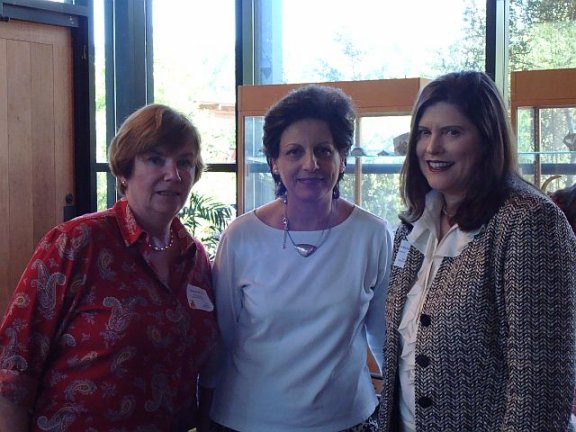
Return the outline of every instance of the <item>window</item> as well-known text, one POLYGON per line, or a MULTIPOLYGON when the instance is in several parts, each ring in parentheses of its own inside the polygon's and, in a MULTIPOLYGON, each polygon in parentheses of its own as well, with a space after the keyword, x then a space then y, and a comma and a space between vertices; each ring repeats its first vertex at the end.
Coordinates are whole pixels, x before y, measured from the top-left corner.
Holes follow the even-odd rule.
MULTIPOLYGON (((484 61, 486 0, 446 0, 442 2, 429 2, 418 0, 409 0, 389 2, 380 0, 357 0, 353 3, 328 0, 292 0, 278 1, 260 0, 255 2, 254 84, 296 83, 353 80, 432 77, 447 71, 465 68, 484 70, 484 61)), ((245 83, 251 83, 246 76, 245 83)))
POLYGON ((236 143, 235 106, 236 102, 235 83, 235 9, 234 0, 218 0, 199 3, 186 0, 154 0, 152 4, 154 98, 155 102, 167 104, 189 116, 198 128, 202 138, 202 152, 204 160, 209 166, 208 172, 204 173, 199 183, 193 187, 193 192, 212 197, 218 201, 232 205, 236 204, 236 143))
POLYGON ((115 195, 114 189, 109 190, 111 181, 107 172, 107 145, 106 104, 106 72, 104 52, 105 41, 104 36, 104 0, 94 0, 94 11, 93 15, 94 23, 94 43, 95 47, 94 52, 95 59, 94 63, 95 71, 95 101, 96 109, 95 113, 96 137, 96 163, 100 165, 102 171, 98 172, 96 177, 97 197, 97 210, 103 210, 109 206, 108 195, 115 195))
POLYGON ((512 73, 511 106, 513 123, 516 129, 520 167, 525 178, 547 191, 552 191, 572 185, 576 179, 576 135, 575 131, 576 113, 576 69, 557 69, 553 70, 519 71, 512 73))
POLYGON ((519 159, 524 176, 538 186, 551 191, 572 185, 576 179, 576 173, 573 167, 576 160, 576 89, 573 84, 576 79, 576 17, 576 3, 558 0, 510 0, 510 18, 509 65, 512 77, 511 100, 512 117, 515 124, 518 143, 519 159))
MULTIPOLYGON (((235 126, 236 85, 295 84, 310 82, 341 82, 401 79, 428 79, 449 71, 465 69, 489 70, 508 99, 511 72, 576 68, 576 5, 562 0, 446 0, 442 2, 359 0, 352 3, 327 0, 220 0, 201 3, 179 0, 135 0, 129 4, 141 4, 150 9, 142 20, 152 15, 153 71, 145 80, 154 88, 136 90, 147 94, 148 99, 168 104, 190 115, 201 131, 205 158, 210 168, 194 190, 230 204, 237 204, 240 213, 273 197, 273 186, 261 153, 262 115, 275 99, 268 100, 260 113, 245 114, 235 126), (236 151, 236 126, 245 145, 236 151)), ((348 173, 342 185, 343 195, 391 221, 401 208, 398 192, 398 173, 404 157, 394 149, 394 143, 401 143, 411 118, 408 111, 392 113, 363 113, 359 119, 356 145, 362 154, 348 159, 348 173)), ((524 175, 537 182, 538 170, 527 166, 541 161, 541 183, 558 174, 549 187, 555 189, 573 182, 572 174, 557 172, 575 160, 565 142, 574 132, 574 106, 542 106, 535 121, 533 107, 517 106, 520 157, 524 175), (540 144, 535 143, 534 130, 540 134, 540 144)), ((108 112, 108 130, 98 126, 99 162, 104 154, 100 147, 101 136, 110 135, 110 116, 108 112)), ((94 0, 96 29, 100 24, 97 9, 101 3, 109 4, 113 0, 94 0)), ((96 45, 96 69, 104 71, 96 45)), ((106 177, 103 168, 98 187, 103 190, 106 177)), ((124 100, 123 88, 117 88, 116 100, 124 100)), ((97 101, 104 100, 99 86, 97 81, 97 101)), ((139 30, 138 38, 150 37, 147 31, 139 30)), ((144 23, 126 22, 128 26, 144 27, 144 23)), ((98 119, 104 115, 98 102, 98 119)), ((105 20, 118 19, 110 14, 105 20)), ((110 181, 106 187, 110 195, 110 181)))
MULTIPOLYGON (((485 62, 486 0, 447 0, 441 3, 410 0, 399 2, 384 2, 380 0, 357 0, 354 4, 324 0, 304 0, 274 1, 260 0, 254 2, 254 42, 253 61, 245 52, 244 61, 253 67, 244 77, 245 83, 268 84, 319 82, 333 82, 391 80, 430 78, 449 71, 463 69, 483 70, 485 62)), ((361 113, 357 126, 356 156, 349 157, 347 172, 341 184, 342 196, 395 224, 402 205, 399 193, 399 174, 404 157, 393 144, 405 141, 409 130, 411 105, 417 95, 411 92, 405 109, 398 111, 361 113)), ((245 192, 240 197, 239 209, 246 211, 271 199, 274 194, 273 182, 261 150, 262 117, 239 118, 243 125, 246 148, 238 153, 247 158, 245 170, 238 178, 239 188, 245 192)), ((380 97, 383 104, 386 98, 385 94, 380 97)))

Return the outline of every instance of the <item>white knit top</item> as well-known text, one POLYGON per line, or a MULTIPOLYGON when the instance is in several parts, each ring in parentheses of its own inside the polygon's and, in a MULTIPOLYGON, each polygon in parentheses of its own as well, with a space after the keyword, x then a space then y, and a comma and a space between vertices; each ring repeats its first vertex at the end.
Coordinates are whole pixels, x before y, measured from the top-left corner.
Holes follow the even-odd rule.
MULTIPOLYGON (((326 233, 322 244, 315 253, 306 258, 298 255, 289 240, 283 249, 283 231, 268 226, 258 219, 253 212, 239 217, 229 227, 221 240, 214 266, 216 306, 226 357, 219 384, 216 388, 211 415, 216 422, 242 432, 332 432, 349 428, 367 419, 375 409, 377 400, 366 363, 368 342, 381 367, 383 362, 383 347, 385 336, 384 306, 391 256, 391 235, 385 221, 357 207, 346 220, 326 233)), ((293 231, 294 242, 316 244, 322 231, 293 231)))

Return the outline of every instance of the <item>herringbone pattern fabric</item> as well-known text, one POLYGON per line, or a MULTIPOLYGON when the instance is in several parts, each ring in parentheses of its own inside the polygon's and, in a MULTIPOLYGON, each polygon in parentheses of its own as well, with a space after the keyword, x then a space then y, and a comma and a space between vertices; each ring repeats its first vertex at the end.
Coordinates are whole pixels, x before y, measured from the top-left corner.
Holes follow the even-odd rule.
MULTIPOLYGON (((575 380, 576 306, 576 239, 562 212, 545 197, 527 185, 518 182, 513 184, 510 196, 498 212, 458 257, 444 259, 434 280, 423 308, 417 339, 416 355, 417 361, 415 382, 417 431, 459 431, 490 432, 567 431, 575 380)), ((416 278, 424 256, 412 247, 403 268, 392 267, 387 307, 388 342, 386 347, 387 369, 380 414, 381 428, 385 431, 395 431, 394 397, 396 382, 399 335, 397 331, 406 297, 416 278)), ((396 233, 394 255, 412 227, 403 224, 396 233)))

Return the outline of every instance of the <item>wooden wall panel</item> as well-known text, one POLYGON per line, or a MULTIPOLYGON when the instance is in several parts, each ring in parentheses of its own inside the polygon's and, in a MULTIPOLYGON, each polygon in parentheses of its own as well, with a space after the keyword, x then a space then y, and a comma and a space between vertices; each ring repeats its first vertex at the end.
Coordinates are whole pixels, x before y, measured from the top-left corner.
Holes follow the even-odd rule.
POLYGON ((48 230, 62 221, 65 193, 74 193, 73 111, 72 53, 70 32, 68 28, 13 21, 0 23, 0 221, 0 317, 4 311, 10 296, 20 277, 23 270, 39 240, 48 230))
POLYGON ((32 147, 31 143, 32 113, 32 97, 30 83, 31 64, 30 59, 30 42, 8 40, 6 52, 8 89, 7 94, 7 119, 9 142, 9 187, 8 200, 10 208, 9 223, 9 243, 10 253, 9 284, 13 288, 18 280, 25 264, 28 260, 33 246, 33 228, 34 224, 32 211, 33 201, 32 189, 33 185, 32 147))
POLYGON ((46 82, 54 83, 53 56, 52 45, 33 43, 31 47, 31 94, 34 102, 31 106, 31 160, 33 185, 32 186, 32 204, 33 224, 32 237, 35 242, 43 236, 57 219, 56 206, 57 202, 55 187, 56 182, 55 161, 54 106, 54 87, 46 84, 46 82))
POLYGON ((10 260, 9 237, 9 204, 8 200, 9 186, 9 173, 8 169, 9 163, 8 131, 7 120, 7 98, 2 96, 7 94, 7 81, 6 40, 0 39, 0 313, 2 312, 4 303, 2 300, 8 298, 12 290, 8 283, 9 277, 10 260))
MULTIPOLYGON (((74 128, 73 95, 71 87, 73 81, 71 47, 71 37, 66 37, 53 47, 54 85, 54 112, 58 115, 54 115, 54 123, 55 181, 55 208, 57 220, 63 220, 63 208, 66 204, 65 198, 68 193, 75 195, 74 184, 74 128)), ((62 35, 68 36, 67 32, 62 35)))

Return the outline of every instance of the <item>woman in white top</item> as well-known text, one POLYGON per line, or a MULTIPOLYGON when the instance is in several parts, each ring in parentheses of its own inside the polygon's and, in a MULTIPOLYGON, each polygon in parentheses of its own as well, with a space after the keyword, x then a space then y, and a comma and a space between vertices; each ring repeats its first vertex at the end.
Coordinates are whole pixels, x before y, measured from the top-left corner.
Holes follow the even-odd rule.
POLYGON ((368 346, 381 368, 383 363, 383 345, 385 337, 384 306, 390 261, 391 239, 387 223, 340 197, 338 184, 345 170, 346 158, 353 141, 355 115, 350 98, 339 89, 311 84, 293 91, 271 108, 265 117, 263 146, 277 187, 277 199, 235 220, 222 236, 214 265, 216 306, 224 347, 224 362, 214 396, 211 414, 215 431, 268 432, 298 432, 377 431, 376 408, 378 403, 367 364, 368 346))

